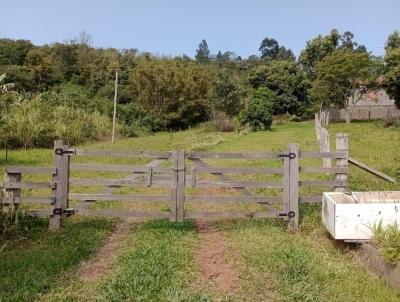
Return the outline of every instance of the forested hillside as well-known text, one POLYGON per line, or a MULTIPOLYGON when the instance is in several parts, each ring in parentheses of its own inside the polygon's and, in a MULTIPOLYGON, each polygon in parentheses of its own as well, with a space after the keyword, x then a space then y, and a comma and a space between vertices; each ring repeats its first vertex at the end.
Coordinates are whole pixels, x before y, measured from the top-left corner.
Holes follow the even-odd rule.
POLYGON ((120 136, 131 137, 156 131, 184 129, 201 122, 211 121, 212 126, 224 131, 247 127, 257 130, 269 129, 274 116, 284 115, 297 120, 311 117, 313 113, 331 106, 343 107, 348 97, 381 86, 400 104, 400 34, 396 31, 387 38, 385 57, 372 56, 365 47, 355 42, 352 32, 340 33, 333 29, 329 34, 318 36, 308 42, 297 60, 291 50, 272 38, 265 38, 258 47, 253 47, 256 54, 244 59, 230 51, 211 54, 206 41, 202 40, 195 52, 195 59, 185 55, 177 57, 164 57, 132 49, 97 48, 92 46, 90 35, 84 32, 71 41, 40 46, 34 45, 27 40, 0 39, 0 144, 15 147, 50 146, 54 138, 62 138, 74 143, 81 143, 88 140, 101 140, 110 136, 114 90, 115 72, 119 73, 118 98, 118 131, 120 136))

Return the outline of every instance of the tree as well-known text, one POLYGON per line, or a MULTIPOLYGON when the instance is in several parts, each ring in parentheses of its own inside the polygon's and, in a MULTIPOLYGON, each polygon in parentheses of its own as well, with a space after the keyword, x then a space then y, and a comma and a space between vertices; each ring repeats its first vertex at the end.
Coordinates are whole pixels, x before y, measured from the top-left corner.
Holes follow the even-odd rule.
POLYGON ((287 49, 283 46, 280 47, 275 59, 278 60, 282 60, 295 61, 295 57, 291 49, 287 49))
POLYGON ((339 45, 340 35, 336 29, 333 29, 328 35, 324 36, 319 35, 311 40, 307 41, 306 47, 301 53, 299 57, 299 62, 306 74, 310 80, 314 80, 316 76, 315 73, 315 68, 318 62, 322 61, 325 57, 332 53, 339 45))
POLYGON ((269 38, 267 37, 262 40, 262 41, 259 48, 261 55, 260 54, 261 59, 271 59, 271 60, 275 59, 279 51, 279 43, 273 38, 269 38))
POLYGON ((274 92, 269 89, 265 87, 261 87, 253 91, 253 95, 250 101, 245 108, 240 114, 240 121, 243 125, 248 124, 252 129, 256 131, 261 130, 266 130, 271 128, 273 117, 273 105, 276 101, 276 96, 274 92))
POLYGON ((197 51, 196 49, 196 53, 195 57, 197 62, 202 63, 208 63, 210 59, 210 51, 208 47, 208 45, 205 39, 202 39, 201 43, 199 45, 197 51))
POLYGON ((167 59, 154 59, 147 61, 143 59, 130 73, 128 84, 128 90, 134 101, 139 106, 155 119, 162 121, 167 128, 173 128, 177 129, 186 127, 208 119, 209 105, 208 101, 211 93, 214 72, 210 65, 204 66, 200 66, 192 62, 179 61, 174 61, 167 59))
POLYGON ((385 45, 385 50, 388 51, 391 49, 393 49, 400 48, 400 31, 395 31, 389 35, 387 41, 385 45))
POLYGON ((312 85, 311 94, 315 103, 319 105, 321 110, 325 110, 331 105, 335 105, 346 109, 346 121, 350 123, 351 112, 348 106, 350 98, 353 104, 358 101, 364 92, 361 88, 370 78, 370 69, 371 62, 368 53, 348 50, 348 48, 339 48, 322 60, 316 67, 316 79, 312 85))
POLYGON ((213 93, 211 98, 212 104, 213 109, 224 113, 228 116, 229 120, 240 111, 241 91, 239 84, 231 78, 227 72, 220 72, 217 77, 213 84, 213 93))
POLYGON ((386 43, 386 52, 384 60, 385 62, 384 85, 386 91, 390 97, 394 99, 397 107, 400 108, 400 32, 396 31, 394 33, 390 34, 386 43))
POLYGON ((26 56, 29 50, 33 48, 33 44, 27 40, 18 40, 4 39, 0 39, 0 65, 23 65, 25 61, 26 56))
POLYGON ((264 65, 261 65, 251 70, 249 78, 249 82, 253 88, 266 87, 274 91, 277 96, 273 108, 274 114, 282 114, 287 113, 299 116, 303 116, 306 112, 308 104, 307 93, 307 87, 303 73, 296 62, 291 61, 276 60, 264 65))

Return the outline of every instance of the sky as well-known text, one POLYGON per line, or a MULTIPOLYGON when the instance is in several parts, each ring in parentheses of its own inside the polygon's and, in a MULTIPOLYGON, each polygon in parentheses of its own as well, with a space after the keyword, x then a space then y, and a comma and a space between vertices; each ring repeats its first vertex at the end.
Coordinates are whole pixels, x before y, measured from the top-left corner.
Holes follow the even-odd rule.
POLYGON ((258 48, 263 38, 272 36, 282 45, 293 50, 297 56, 305 46, 307 41, 320 34, 325 34, 335 27, 341 32, 349 30, 355 34, 354 40, 366 46, 368 50, 377 55, 384 54, 384 45, 388 35, 395 30, 400 30, 400 0, 333 0, 329 1, 319 0, 246 0, 195 0, 141 0, 107 0, 0 0, 0 38, 27 39, 38 45, 71 40, 84 30, 92 36, 92 46, 102 47, 133 48, 158 54, 175 56, 184 54, 193 57, 200 40, 205 38, 212 53, 232 51, 244 58, 254 54, 259 54, 258 48))

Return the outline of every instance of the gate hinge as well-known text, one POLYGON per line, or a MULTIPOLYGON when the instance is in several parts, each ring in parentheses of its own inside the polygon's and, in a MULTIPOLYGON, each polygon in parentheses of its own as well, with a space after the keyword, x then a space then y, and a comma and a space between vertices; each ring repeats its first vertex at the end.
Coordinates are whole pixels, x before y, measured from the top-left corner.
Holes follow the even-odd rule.
POLYGON ((54 208, 53 211, 53 215, 59 215, 66 214, 66 216, 68 216, 72 215, 76 213, 76 210, 71 208, 64 209, 60 208, 54 208))
POLYGON ((295 213, 294 211, 290 211, 286 213, 278 213, 278 216, 281 217, 285 217, 287 216, 289 218, 293 218, 295 217, 295 213))
POLYGON ((296 154, 294 153, 286 153, 288 154, 282 153, 284 154, 280 154, 277 156, 282 158, 285 157, 289 157, 287 158, 292 159, 296 158, 296 154))
POLYGON ((60 155, 67 154, 71 155, 75 155, 76 153, 75 149, 71 149, 65 150, 61 148, 56 148, 55 150, 55 154, 60 155))

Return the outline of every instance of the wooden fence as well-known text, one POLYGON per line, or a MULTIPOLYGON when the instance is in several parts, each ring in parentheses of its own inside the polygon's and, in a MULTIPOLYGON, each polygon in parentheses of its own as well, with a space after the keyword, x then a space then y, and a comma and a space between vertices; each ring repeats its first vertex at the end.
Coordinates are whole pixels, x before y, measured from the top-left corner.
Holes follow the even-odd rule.
POLYGON ((348 145, 346 134, 338 134, 336 152, 320 152, 300 151, 297 144, 289 144, 286 152, 250 152, 246 153, 218 152, 188 152, 177 150, 168 152, 96 150, 70 148, 62 141, 54 141, 54 167, 49 168, 33 167, 6 167, 2 203, 5 208, 12 206, 17 207, 22 203, 44 203, 51 205, 50 209, 29 211, 34 215, 49 215, 49 229, 58 230, 62 218, 72 214, 118 217, 166 218, 179 222, 185 219, 200 218, 281 218, 287 220, 290 229, 297 230, 299 221, 299 202, 321 202, 321 195, 303 195, 298 192, 303 187, 329 187, 336 191, 345 191, 347 187, 348 145), (117 201, 138 203, 169 202, 169 211, 143 210, 93 209, 88 206, 97 201, 117 201), (239 202, 262 205, 262 211, 201 211, 186 209, 185 203, 236 203, 239 202), (152 160, 148 165, 126 165, 83 163, 71 163, 71 158, 88 157, 147 158, 152 160), (72 171, 120 172, 130 174, 122 179, 96 178, 77 178, 69 176, 72 171), (169 193, 161 195, 113 194, 114 189, 123 187, 147 187, 149 192, 153 188, 167 188, 169 193), (301 159, 331 158, 336 160, 336 166, 331 168, 302 165, 301 159), (100 186, 105 188, 102 192, 94 194, 71 193, 69 186, 100 186), (37 182, 23 181, 22 175, 31 173, 52 175, 52 180, 48 182, 37 182), (303 180, 300 175, 309 173, 335 174, 335 180, 303 180), (45 189, 52 190, 50 196, 39 196, 31 197, 20 194, 23 189, 45 189), (230 194, 199 194, 188 189, 199 190, 206 188, 228 190, 230 194), (273 161, 273 167, 252 167, 249 163, 255 161, 273 161), (242 180, 245 175, 265 177, 269 175, 275 181, 258 180, 254 181, 242 180), (275 192, 267 196, 256 193, 261 189, 275 192), (69 208, 70 199, 79 202, 74 209, 69 208), (245 167, 231 166, 244 161, 245 167), (206 160, 216 163, 222 161, 223 165, 212 165, 206 160))

